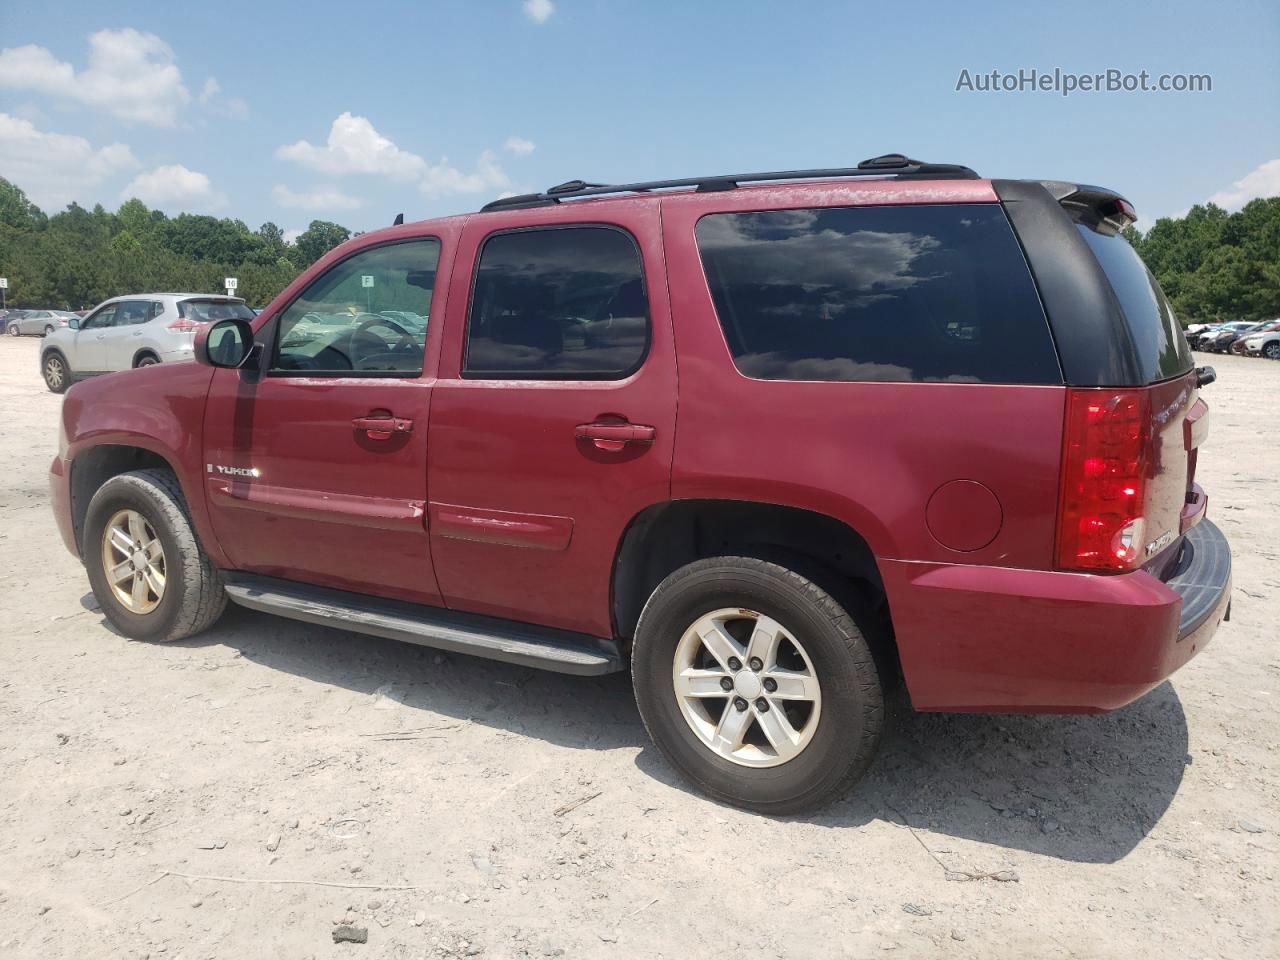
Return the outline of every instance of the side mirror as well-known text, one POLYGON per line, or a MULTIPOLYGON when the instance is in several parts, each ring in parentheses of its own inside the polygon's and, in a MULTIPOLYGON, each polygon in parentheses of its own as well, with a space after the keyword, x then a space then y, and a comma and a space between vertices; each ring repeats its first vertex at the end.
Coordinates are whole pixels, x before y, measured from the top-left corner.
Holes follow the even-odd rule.
POLYGON ((219 321, 202 327, 195 335, 194 354, 196 361, 215 368, 239 368, 252 353, 254 346, 254 335, 250 323, 242 319, 234 318, 219 321))
POLYGON ((74 330, 78 330, 80 327, 80 318, 69 318, 67 324, 69 329, 74 330))

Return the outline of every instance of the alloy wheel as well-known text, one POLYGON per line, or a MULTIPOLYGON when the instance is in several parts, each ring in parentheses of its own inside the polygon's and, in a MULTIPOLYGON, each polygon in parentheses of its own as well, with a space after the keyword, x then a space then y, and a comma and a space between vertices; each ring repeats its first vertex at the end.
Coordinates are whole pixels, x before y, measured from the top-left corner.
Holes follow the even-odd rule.
POLYGON ((166 585, 166 560, 163 547, 154 529, 142 514, 132 509, 123 509, 116 512, 104 528, 101 551, 103 569, 114 596, 129 612, 140 615, 150 613, 161 603, 166 585))
POLYGON ((813 663, 796 635, 777 621, 759 612, 727 607, 702 616, 686 630, 676 648, 672 676, 675 696, 683 718, 702 744, 717 755, 738 765, 760 768, 777 766, 795 758, 811 743, 818 725, 822 706, 821 688, 813 663))
POLYGON ((53 390, 58 390, 63 386, 66 375, 66 369, 62 360, 55 356, 51 356, 45 362, 44 372, 47 384, 53 390))

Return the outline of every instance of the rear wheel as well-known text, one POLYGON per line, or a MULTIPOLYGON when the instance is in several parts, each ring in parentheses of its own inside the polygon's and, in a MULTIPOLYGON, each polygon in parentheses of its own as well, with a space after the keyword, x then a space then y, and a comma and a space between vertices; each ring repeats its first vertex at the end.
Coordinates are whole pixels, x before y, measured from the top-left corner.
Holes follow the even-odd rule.
POLYGON ((8 334, 11 336, 16 337, 20 335, 20 330, 17 324, 13 323, 8 326, 8 334))
POLYGON ((673 573, 657 588, 646 605, 637 628, 632 657, 635 694, 644 723, 662 753, 691 782, 716 799, 778 816, 814 808, 842 794, 866 772, 880 740, 884 713, 882 687, 869 646, 853 619, 829 594, 812 581, 781 565, 753 558, 721 557, 698 561, 673 573))
POLYGON ((134 366, 139 368, 156 364, 160 362, 158 357, 157 357, 152 354, 144 354, 139 356, 135 362, 134 366))
POLYGON ((70 384, 71 378, 70 370, 61 354, 55 352, 51 352, 46 355, 42 364, 42 373, 48 389, 55 394, 64 393, 70 384))
POLYGON ((55 328, 51 325, 46 325, 43 331, 43 335, 47 336, 53 332, 55 328))
POLYGON ((137 640, 160 642, 179 640, 211 627, 225 608, 226 597, 221 577, 196 538, 176 476, 166 470, 138 470, 113 477, 94 494, 86 515, 82 550, 92 590, 107 619, 124 635, 137 640))

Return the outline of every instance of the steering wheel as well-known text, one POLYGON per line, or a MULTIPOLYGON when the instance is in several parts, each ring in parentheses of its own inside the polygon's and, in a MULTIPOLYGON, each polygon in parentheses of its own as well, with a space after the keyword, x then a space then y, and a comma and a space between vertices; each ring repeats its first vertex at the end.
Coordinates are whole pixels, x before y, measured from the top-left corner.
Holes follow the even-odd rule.
POLYGON ((418 344, 412 333, 397 322, 387 317, 379 315, 370 315, 365 319, 360 321, 352 332, 350 343, 354 369, 366 369, 365 364, 376 357, 388 356, 394 358, 417 350, 418 344), (383 338, 369 332, 374 326, 383 326, 399 336, 395 345, 388 345, 383 338), (367 336, 377 340, 379 349, 364 354, 360 347, 360 340, 367 336))

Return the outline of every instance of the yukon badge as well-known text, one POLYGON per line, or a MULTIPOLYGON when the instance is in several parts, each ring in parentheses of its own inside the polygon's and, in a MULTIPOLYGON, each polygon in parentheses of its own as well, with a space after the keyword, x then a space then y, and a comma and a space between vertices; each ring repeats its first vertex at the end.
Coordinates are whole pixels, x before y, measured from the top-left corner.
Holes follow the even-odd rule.
POLYGON ((260 475, 258 468, 240 467, 221 465, 207 464, 207 473, 246 478, 258 478, 260 475))
POLYGON ((1159 537, 1150 542, 1146 546, 1146 556, 1152 556, 1158 552, 1170 543, 1174 539, 1174 535, 1173 531, 1167 531, 1159 537))

